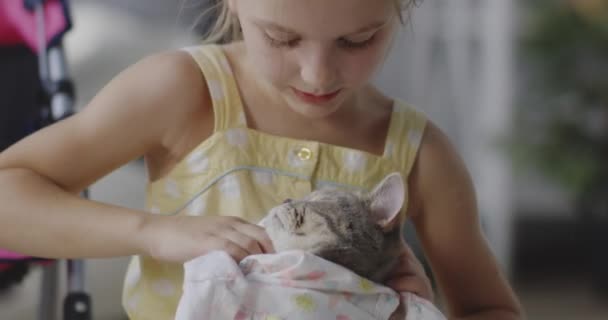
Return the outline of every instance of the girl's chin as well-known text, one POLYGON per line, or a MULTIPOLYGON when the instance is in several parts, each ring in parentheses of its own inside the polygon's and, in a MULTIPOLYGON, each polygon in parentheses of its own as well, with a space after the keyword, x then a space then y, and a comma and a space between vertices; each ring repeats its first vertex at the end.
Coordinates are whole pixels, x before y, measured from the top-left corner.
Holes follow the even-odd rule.
POLYGON ((327 117, 331 115, 336 112, 339 108, 339 104, 329 106, 309 105, 304 104, 295 102, 296 103, 289 103, 289 107, 295 112, 307 118, 314 119, 319 119, 327 117))

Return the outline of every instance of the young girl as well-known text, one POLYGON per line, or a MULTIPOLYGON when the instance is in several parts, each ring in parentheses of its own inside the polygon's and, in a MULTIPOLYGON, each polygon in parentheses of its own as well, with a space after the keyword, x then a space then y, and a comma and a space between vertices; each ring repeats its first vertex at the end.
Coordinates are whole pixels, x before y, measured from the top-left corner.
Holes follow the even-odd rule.
MULTIPOLYGON (((459 157, 440 130, 412 108, 383 94, 368 82, 387 54, 401 19, 410 7, 410 0, 224 0, 219 3, 222 12, 212 38, 230 40, 227 45, 208 45, 152 56, 127 69, 109 84, 79 114, 36 133, 0 154, 0 225, 6 226, 0 234, 0 247, 36 256, 56 258, 92 258, 135 255, 125 280, 124 305, 132 319, 172 319, 181 293, 182 263, 213 250, 224 250, 238 261, 247 255, 273 251, 265 232, 254 224, 272 207, 288 198, 299 198, 322 186, 370 189, 390 172, 401 171, 409 186, 405 216, 413 221, 447 304, 447 314, 458 319, 521 319, 520 305, 502 275, 481 233, 471 180, 459 157), (146 158, 149 182, 146 208, 151 214, 81 199, 79 192, 109 172, 142 155, 146 158)), ((413 291, 430 298, 423 271, 405 246, 402 261, 388 285, 400 291, 413 291)))

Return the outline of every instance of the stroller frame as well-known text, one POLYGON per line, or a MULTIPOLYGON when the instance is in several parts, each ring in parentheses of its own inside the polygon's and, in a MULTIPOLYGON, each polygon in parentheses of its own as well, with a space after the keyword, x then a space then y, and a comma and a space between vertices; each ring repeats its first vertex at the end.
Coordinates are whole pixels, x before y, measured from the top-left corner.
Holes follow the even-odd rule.
MULTIPOLYGON (((65 119, 75 113, 73 84, 69 76, 62 40, 64 35, 55 38, 52 44, 47 43, 45 25, 45 13, 44 0, 23 0, 25 7, 34 13, 36 22, 38 68, 39 76, 45 95, 45 102, 48 102, 48 108, 41 108, 42 116, 46 125, 65 119)), ((67 294, 63 302, 63 320, 90 320, 92 313, 92 305, 90 297, 85 291, 85 283, 84 279, 85 265, 83 260, 66 260, 67 268, 67 294)), ((59 261, 55 261, 43 267, 38 314, 38 320, 56 320, 59 288, 58 284, 59 268, 59 261)), ((88 198, 88 189, 82 192, 83 197, 88 198)), ((64 5, 67 11, 67 0, 61 0, 64 5)))

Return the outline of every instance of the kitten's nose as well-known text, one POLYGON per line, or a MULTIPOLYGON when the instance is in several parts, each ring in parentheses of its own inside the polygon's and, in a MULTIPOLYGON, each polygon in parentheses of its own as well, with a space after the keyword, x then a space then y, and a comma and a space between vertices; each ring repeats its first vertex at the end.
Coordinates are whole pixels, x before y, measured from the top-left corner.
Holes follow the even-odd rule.
POLYGON ((289 198, 288 198, 284 200, 283 203, 284 204, 291 203, 293 200, 289 198))

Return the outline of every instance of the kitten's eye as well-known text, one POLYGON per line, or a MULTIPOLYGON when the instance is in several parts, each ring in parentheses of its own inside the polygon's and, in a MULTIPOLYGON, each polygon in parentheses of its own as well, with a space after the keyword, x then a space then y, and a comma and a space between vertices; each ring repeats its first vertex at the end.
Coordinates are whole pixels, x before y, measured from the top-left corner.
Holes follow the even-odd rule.
POLYGON ((285 199, 285 201, 284 199, 283 204, 287 204, 293 202, 293 200, 289 198, 285 199))

